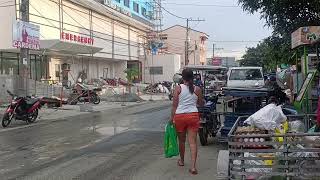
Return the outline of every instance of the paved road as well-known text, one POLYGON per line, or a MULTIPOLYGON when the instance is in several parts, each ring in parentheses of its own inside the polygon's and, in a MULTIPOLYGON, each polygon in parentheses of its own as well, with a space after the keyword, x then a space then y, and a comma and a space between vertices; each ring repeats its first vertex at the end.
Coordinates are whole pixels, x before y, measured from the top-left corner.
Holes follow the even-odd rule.
MULTIPOLYGON (((40 123, 28 127, 8 129, 0 129, 0 179, 30 179, 34 180, 41 179, 76 179, 97 180, 101 179, 120 180, 146 180, 195 179, 188 172, 188 160, 185 168, 176 167, 176 159, 164 159, 162 150, 163 132, 164 126, 169 117, 170 107, 170 102, 154 102, 148 104, 115 110, 112 112, 102 112, 70 118, 63 120, 40 123)), ((218 145, 213 142, 210 146, 204 147, 200 147, 199 164, 199 174, 196 179, 214 179, 216 172, 216 161, 218 150, 224 148, 222 145, 218 145)))

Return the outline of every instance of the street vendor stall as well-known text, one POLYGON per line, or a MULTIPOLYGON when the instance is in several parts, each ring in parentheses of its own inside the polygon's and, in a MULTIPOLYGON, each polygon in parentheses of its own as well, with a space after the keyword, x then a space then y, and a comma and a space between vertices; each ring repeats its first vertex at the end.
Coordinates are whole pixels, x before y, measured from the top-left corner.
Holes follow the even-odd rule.
POLYGON ((227 136, 229 132, 235 123, 239 116, 250 115, 254 113, 264 106, 267 102, 269 95, 272 91, 272 89, 266 88, 233 88, 225 87, 222 92, 225 97, 224 104, 224 110, 222 114, 224 118, 223 126, 220 130, 220 134, 219 141, 222 142, 227 142, 227 136))
POLYGON ((284 119, 274 116, 277 113, 270 113, 278 110, 270 111, 264 110, 264 113, 269 113, 270 117, 266 117, 267 122, 263 123, 259 122, 259 118, 255 115, 251 117, 245 116, 239 117, 229 133, 228 142, 228 151, 220 151, 218 156, 217 173, 218 179, 282 179, 295 179, 299 180, 306 179, 320 179, 320 133, 314 133, 314 128, 309 129, 315 122, 315 115, 300 115, 288 116, 284 119))

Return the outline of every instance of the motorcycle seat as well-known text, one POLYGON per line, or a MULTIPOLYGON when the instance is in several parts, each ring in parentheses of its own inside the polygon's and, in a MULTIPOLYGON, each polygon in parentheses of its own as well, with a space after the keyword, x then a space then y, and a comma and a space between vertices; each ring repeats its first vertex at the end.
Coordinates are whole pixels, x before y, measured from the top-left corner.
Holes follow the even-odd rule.
POLYGON ((26 102, 28 105, 32 105, 36 103, 39 99, 31 98, 30 98, 26 100, 26 102))
POLYGON ((210 108, 202 107, 197 109, 199 110, 198 111, 201 113, 210 113, 210 111, 211 113, 210 108))

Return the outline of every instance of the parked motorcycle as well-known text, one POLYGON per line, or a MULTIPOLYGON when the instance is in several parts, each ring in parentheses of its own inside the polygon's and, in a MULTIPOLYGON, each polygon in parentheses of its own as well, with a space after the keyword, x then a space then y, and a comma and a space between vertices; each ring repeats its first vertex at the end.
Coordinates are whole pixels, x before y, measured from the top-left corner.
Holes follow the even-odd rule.
POLYGON ((10 104, 6 110, 2 120, 2 127, 6 127, 10 124, 13 119, 18 120, 26 121, 27 123, 31 123, 35 122, 38 117, 39 109, 46 103, 42 101, 42 99, 31 97, 19 97, 15 95, 9 91, 7 91, 8 93, 12 98, 12 100, 10 104))
POLYGON ((95 88, 91 90, 88 88, 79 83, 75 86, 78 86, 73 89, 73 95, 71 96, 69 101, 71 105, 75 105, 79 102, 83 102, 83 103, 87 102, 95 104, 99 104, 101 101, 101 99, 97 92, 101 91, 101 88, 95 88))
POLYGON ((204 99, 206 99, 206 103, 204 106, 204 107, 199 108, 200 118, 200 123, 199 136, 201 145, 204 146, 208 144, 208 137, 215 137, 219 130, 221 126, 221 123, 219 119, 217 114, 213 114, 216 113, 216 106, 218 103, 218 97, 220 96, 211 96, 204 99))

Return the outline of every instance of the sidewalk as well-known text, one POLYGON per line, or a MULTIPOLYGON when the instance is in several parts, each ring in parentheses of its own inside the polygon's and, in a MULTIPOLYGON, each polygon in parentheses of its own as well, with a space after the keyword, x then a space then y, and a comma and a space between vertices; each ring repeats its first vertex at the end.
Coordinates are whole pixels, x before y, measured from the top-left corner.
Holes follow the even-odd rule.
MULTIPOLYGON (((87 114, 94 112, 111 111, 115 109, 124 108, 132 106, 141 105, 148 103, 148 101, 144 101, 142 102, 102 102, 98 105, 86 104, 84 109, 90 109, 90 111, 86 112, 84 112, 80 111, 82 105, 84 104, 74 105, 63 105, 63 107, 59 108, 49 108, 43 107, 39 112, 39 120, 43 121, 44 120, 54 120, 65 119, 65 118, 77 116, 87 114)), ((6 108, 1 107, 0 110, 0 118, 2 118, 3 112, 4 114, 6 108)))

